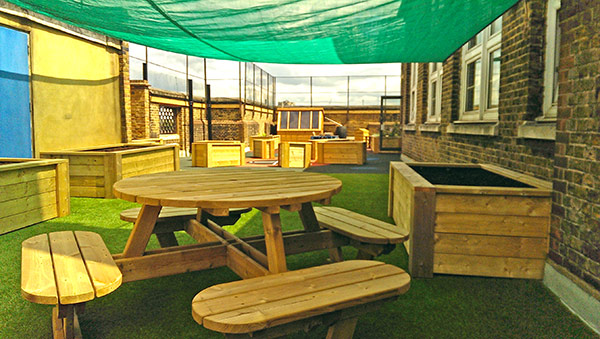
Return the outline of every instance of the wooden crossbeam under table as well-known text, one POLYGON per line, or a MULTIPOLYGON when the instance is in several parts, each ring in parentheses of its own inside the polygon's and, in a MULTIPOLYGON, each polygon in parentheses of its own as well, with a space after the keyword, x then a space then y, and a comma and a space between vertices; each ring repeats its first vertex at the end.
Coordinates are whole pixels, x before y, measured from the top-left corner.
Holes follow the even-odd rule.
MULTIPOLYGON (((243 247, 252 248, 257 252, 264 254, 266 252, 265 237, 261 235, 240 238, 222 229, 212 221, 211 228, 217 227, 223 232, 221 236, 215 233, 211 229, 195 220, 187 222, 196 225, 185 229, 200 243, 145 251, 142 256, 134 257, 124 257, 122 253, 112 256, 123 275, 123 282, 128 282, 153 278, 232 265, 237 265, 242 260, 250 261, 253 268, 256 264, 260 265, 261 259, 253 259, 243 247)), ((349 239, 327 230, 321 230, 314 232, 307 232, 303 230, 283 232, 283 240, 286 256, 349 245, 349 239)))

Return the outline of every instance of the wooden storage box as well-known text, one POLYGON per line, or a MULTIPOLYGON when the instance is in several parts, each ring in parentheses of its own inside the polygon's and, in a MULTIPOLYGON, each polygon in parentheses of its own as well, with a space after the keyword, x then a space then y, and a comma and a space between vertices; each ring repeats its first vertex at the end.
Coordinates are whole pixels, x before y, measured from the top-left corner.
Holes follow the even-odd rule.
POLYGON ((41 157, 45 158, 64 159, 69 159, 69 168, 71 195, 78 197, 88 197, 115 198, 111 188, 115 182, 124 178, 145 174, 158 172, 175 171, 179 170, 180 165, 179 156, 179 146, 175 144, 163 145, 135 143, 131 144, 118 144, 101 146, 90 148, 73 149, 49 152, 41 152, 41 157))
POLYGON ((548 241, 551 206, 551 183, 492 165, 391 162, 388 214, 395 220, 396 224, 411 230, 407 250, 409 254, 409 269, 413 277, 431 277, 433 273, 539 279, 543 277, 545 259, 548 249, 548 241))
POLYGON ((251 142, 251 148, 253 153, 253 157, 264 159, 270 159, 275 158, 275 148, 277 140, 276 138, 269 136, 255 136, 250 138, 251 142))
POLYGON ((338 140, 333 139, 329 140, 321 140, 316 143, 316 163, 339 164, 354 164, 361 165, 366 163, 366 142, 360 141, 338 140))
POLYGON ((370 145, 371 149, 375 154, 380 153, 380 139, 379 135, 372 135, 369 137, 370 141, 370 145))
POLYGON ((286 168, 306 168, 310 167, 311 161, 311 142, 281 142, 279 152, 279 166, 286 168))
POLYGON ((241 166, 245 164, 245 144, 238 141, 202 141, 192 143, 192 166, 197 167, 213 167, 236 166, 241 166))
POLYGON ((67 216, 70 212, 69 173, 67 160, 0 158, 0 234, 2 234, 40 222, 57 217, 67 216))
POLYGON ((367 143, 367 148, 369 148, 370 135, 369 130, 362 128, 357 128, 354 133, 354 137, 355 141, 363 141, 367 143))

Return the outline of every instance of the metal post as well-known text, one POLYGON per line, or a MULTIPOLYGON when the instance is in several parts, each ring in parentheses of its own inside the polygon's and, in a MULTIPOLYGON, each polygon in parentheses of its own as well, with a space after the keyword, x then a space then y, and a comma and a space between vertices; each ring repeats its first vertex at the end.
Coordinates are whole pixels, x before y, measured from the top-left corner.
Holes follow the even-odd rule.
POLYGON ((147 62, 144 62, 142 65, 142 74, 143 80, 148 81, 148 67, 147 62))
POLYGON ((349 118, 349 98, 350 92, 349 88, 350 84, 350 76, 347 76, 347 112, 346 123, 348 126, 349 118))
POLYGON ((192 78, 187 80, 188 92, 188 106, 189 124, 188 122, 189 130, 189 147, 191 153, 192 145, 193 141, 194 143, 194 119, 193 108, 194 104, 193 93, 193 82, 192 78))
POLYGON ((208 140, 212 140, 212 121, 211 102, 210 85, 207 84, 205 88, 206 108, 206 114, 208 125, 207 124, 208 134, 208 140))
POLYGON ((313 86, 312 82, 313 78, 312 76, 309 77, 310 91, 310 105, 312 108, 313 104, 313 89, 312 84, 313 86))

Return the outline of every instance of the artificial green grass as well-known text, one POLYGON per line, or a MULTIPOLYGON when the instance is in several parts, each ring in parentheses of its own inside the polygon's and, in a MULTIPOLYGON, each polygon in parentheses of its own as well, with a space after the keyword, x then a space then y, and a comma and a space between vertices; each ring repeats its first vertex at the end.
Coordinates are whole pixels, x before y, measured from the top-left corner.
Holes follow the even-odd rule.
MULTIPOLYGON (((359 319, 354 338, 479 338, 483 337, 506 338, 596 338, 595 334, 572 314, 537 280, 506 279, 437 275, 431 279, 414 279, 408 293, 359 319)), ((226 267, 210 270, 127 283, 112 293, 87 303, 85 313, 79 318, 85 338, 223 338, 220 334, 204 329, 191 318, 191 301, 195 294, 208 286, 240 279, 226 267)), ((132 224, 119 220, 120 211, 136 205, 120 200, 73 198, 71 202, 72 215, 39 224, 0 236, 0 338, 51 338, 50 318, 52 306, 35 304, 25 301, 20 295, 20 245, 22 241, 36 234, 61 230, 86 230, 100 233, 112 253, 122 252, 132 224)), ((391 222, 387 215, 388 176, 381 174, 331 174, 343 181, 343 191, 332 198, 332 204, 383 220, 391 222)), ((262 221, 259 213, 255 209, 227 228, 241 237, 262 233, 262 221)), ((327 251, 320 251, 288 257, 288 266, 293 269, 327 263, 327 251)), ((404 248, 400 246, 391 253, 375 259, 407 268, 407 257, 404 248)), ((297 213, 281 212, 284 230, 302 228, 297 213)), ((321 327, 306 333, 296 333, 293 338, 325 337, 326 329, 321 327)), ((344 248, 344 256, 349 259, 357 252, 351 248, 344 248)), ((179 232, 180 243, 192 243, 185 233, 179 232)), ((157 240, 152 237, 149 247, 158 248, 157 240)))

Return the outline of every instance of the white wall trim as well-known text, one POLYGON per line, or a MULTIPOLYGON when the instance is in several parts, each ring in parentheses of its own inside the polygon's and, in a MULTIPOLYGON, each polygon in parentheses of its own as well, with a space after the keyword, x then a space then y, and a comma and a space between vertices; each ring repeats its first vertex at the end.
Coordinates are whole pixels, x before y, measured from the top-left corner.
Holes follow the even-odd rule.
POLYGON ((556 269, 553 264, 546 262, 543 283, 549 290, 553 292, 568 309, 577 316, 593 330, 600 335, 600 301, 595 298, 571 280, 556 269))

